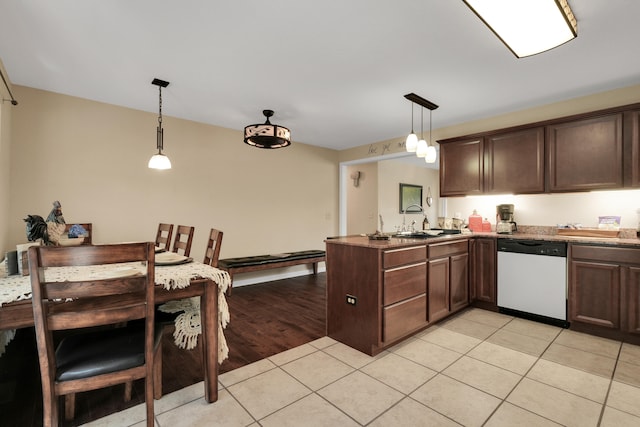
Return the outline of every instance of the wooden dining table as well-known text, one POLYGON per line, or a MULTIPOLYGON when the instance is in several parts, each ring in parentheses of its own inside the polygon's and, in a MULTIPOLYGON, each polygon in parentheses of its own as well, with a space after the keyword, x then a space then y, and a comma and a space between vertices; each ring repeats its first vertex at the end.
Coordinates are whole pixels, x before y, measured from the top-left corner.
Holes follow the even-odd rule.
MULTIPOLYGON (((172 301, 198 297, 200 302, 201 335, 203 350, 203 363, 205 395, 206 401, 210 403, 217 401, 218 397, 218 383, 217 385, 219 354, 218 350, 219 342, 219 299, 220 295, 224 298, 224 288, 220 293, 220 285, 227 286, 225 272, 203 264, 192 262, 195 272, 191 274, 186 285, 184 283, 185 265, 181 266, 180 270, 170 266, 156 266, 155 303, 160 304, 172 301), (176 272, 181 271, 181 280, 171 280, 171 284, 183 282, 180 286, 169 286, 165 283, 157 283, 160 271, 164 277, 171 276, 172 267, 176 272), (217 277, 223 277, 218 284, 213 278, 199 276, 197 270, 202 273, 203 269, 214 269, 217 277)), ((30 327, 34 326, 32 306, 30 295, 25 295, 23 300, 0 304, 0 331, 30 327)), ((7 281, 12 278, 19 280, 16 276, 10 276, 6 278, 0 278, 0 287, 7 281)), ((24 276, 24 280, 29 280, 28 276, 24 276)))

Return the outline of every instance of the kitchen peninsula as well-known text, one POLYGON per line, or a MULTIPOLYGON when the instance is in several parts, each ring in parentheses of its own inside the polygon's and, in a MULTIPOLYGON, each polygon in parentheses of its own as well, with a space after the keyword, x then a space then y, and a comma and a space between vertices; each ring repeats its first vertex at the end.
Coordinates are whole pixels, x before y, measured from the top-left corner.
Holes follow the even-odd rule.
POLYGON ((374 355, 433 323, 469 305, 469 270, 468 236, 458 234, 425 239, 403 238, 392 238, 388 240, 371 240, 367 237, 356 236, 334 238, 326 240, 327 280, 327 335, 367 354, 374 355))
POLYGON ((568 261, 567 318, 573 330, 636 344, 640 343, 640 240, 635 237, 635 230, 629 230, 619 238, 611 239, 554 235, 552 227, 531 227, 529 232, 519 232, 512 235, 499 235, 493 232, 451 235, 426 238, 391 238, 387 240, 370 240, 365 236, 352 236, 326 239, 327 289, 327 335, 364 353, 374 355, 470 305, 497 311, 496 266, 496 248, 498 239, 522 239, 566 242, 568 246, 568 261))

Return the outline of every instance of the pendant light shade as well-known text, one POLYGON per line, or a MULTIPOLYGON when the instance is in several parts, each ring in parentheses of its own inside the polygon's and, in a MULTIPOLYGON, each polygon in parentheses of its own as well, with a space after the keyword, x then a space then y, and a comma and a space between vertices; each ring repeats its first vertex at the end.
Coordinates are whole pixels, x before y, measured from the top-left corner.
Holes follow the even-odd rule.
POLYGON ((151 157, 148 163, 148 167, 152 169, 156 169, 161 170, 171 169, 171 164, 170 160, 166 155, 162 154, 156 154, 151 157))
POLYGON ((158 86, 159 90, 159 111, 157 131, 157 147, 158 153, 152 156, 148 163, 148 168, 162 170, 171 169, 171 163, 168 157, 162 153, 163 147, 163 139, 162 116, 162 88, 168 86, 169 82, 154 78, 151 84, 158 86))
POLYGON ((418 142, 418 144, 416 152, 417 157, 422 158, 426 156, 428 149, 428 145, 423 136, 423 116, 424 106, 421 110, 421 138, 418 142))
POLYGON ((412 132, 408 135, 405 143, 406 151, 409 152, 416 152, 418 144, 418 139, 416 134, 412 132))
POLYGON ((265 124, 257 124, 246 126, 244 129, 244 142, 249 145, 259 148, 270 149, 275 149, 289 146, 291 143, 291 134, 289 129, 282 126, 271 124, 269 120, 274 114, 274 110, 263 110, 263 113, 266 118, 265 124))
POLYGON ((414 106, 413 102, 411 105, 412 109, 411 126, 411 132, 407 137, 405 143, 405 147, 407 152, 416 152, 418 144, 418 140, 417 136, 414 132, 413 127, 413 117, 414 119, 413 110, 413 104, 414 106))
POLYGON ((422 139, 418 141, 418 144, 416 152, 416 156, 421 158, 425 157, 427 153, 428 147, 426 140, 422 139))
POLYGON ((570 8, 567 0, 463 0, 467 5, 512 52, 518 58, 534 55, 557 47, 577 37, 577 21, 570 8))
POLYGON ((425 162, 428 163, 435 163, 437 156, 437 154, 436 147, 432 144, 431 140, 432 118, 432 110, 430 110, 429 125, 429 140, 427 149, 425 155, 425 162))
POLYGON ((431 164, 431 163, 435 163, 437 156, 437 151, 434 145, 429 145, 426 152, 425 157, 425 162, 431 164))

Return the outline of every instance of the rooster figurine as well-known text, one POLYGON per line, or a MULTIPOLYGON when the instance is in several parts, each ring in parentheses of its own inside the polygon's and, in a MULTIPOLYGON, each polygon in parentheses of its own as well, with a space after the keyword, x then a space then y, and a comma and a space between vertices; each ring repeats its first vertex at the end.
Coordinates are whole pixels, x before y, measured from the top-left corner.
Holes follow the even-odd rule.
POLYGON ((39 215, 29 215, 25 218, 27 239, 32 242, 35 241, 42 240, 44 245, 57 245, 66 227, 64 218, 61 209, 61 205, 59 201, 53 201, 53 207, 46 221, 39 215))

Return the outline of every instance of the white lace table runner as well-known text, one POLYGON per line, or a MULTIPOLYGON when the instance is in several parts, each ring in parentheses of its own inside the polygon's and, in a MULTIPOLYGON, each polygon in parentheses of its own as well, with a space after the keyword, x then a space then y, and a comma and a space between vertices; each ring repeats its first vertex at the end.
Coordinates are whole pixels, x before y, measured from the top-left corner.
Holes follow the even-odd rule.
MULTIPOLYGON (((184 288, 189 286, 192 279, 197 278, 204 278, 213 280, 218 286, 218 309, 219 313, 218 332, 218 359, 221 364, 228 356, 228 348, 223 331, 229 321, 229 313, 225 293, 230 283, 228 272, 197 262, 193 262, 185 264, 172 266, 155 266, 155 279, 156 285, 161 285, 167 290, 184 288)), ((200 319, 200 306, 199 297, 176 301, 172 301, 161 306, 161 310, 173 313, 183 311, 176 319, 176 330, 174 334, 174 342, 181 348, 191 349, 195 347, 198 336, 201 332, 200 319)), ((144 273, 144 266, 138 262, 125 264, 76 267, 49 268, 44 271, 46 279, 52 281, 59 281, 85 279, 89 277, 100 278, 104 273, 115 269, 134 269, 144 273)), ((0 277, 0 307, 7 303, 31 299, 31 286, 29 276, 0 277)), ((15 331, 0 331, 0 356, 4 351, 5 346, 13 337, 15 331)))

